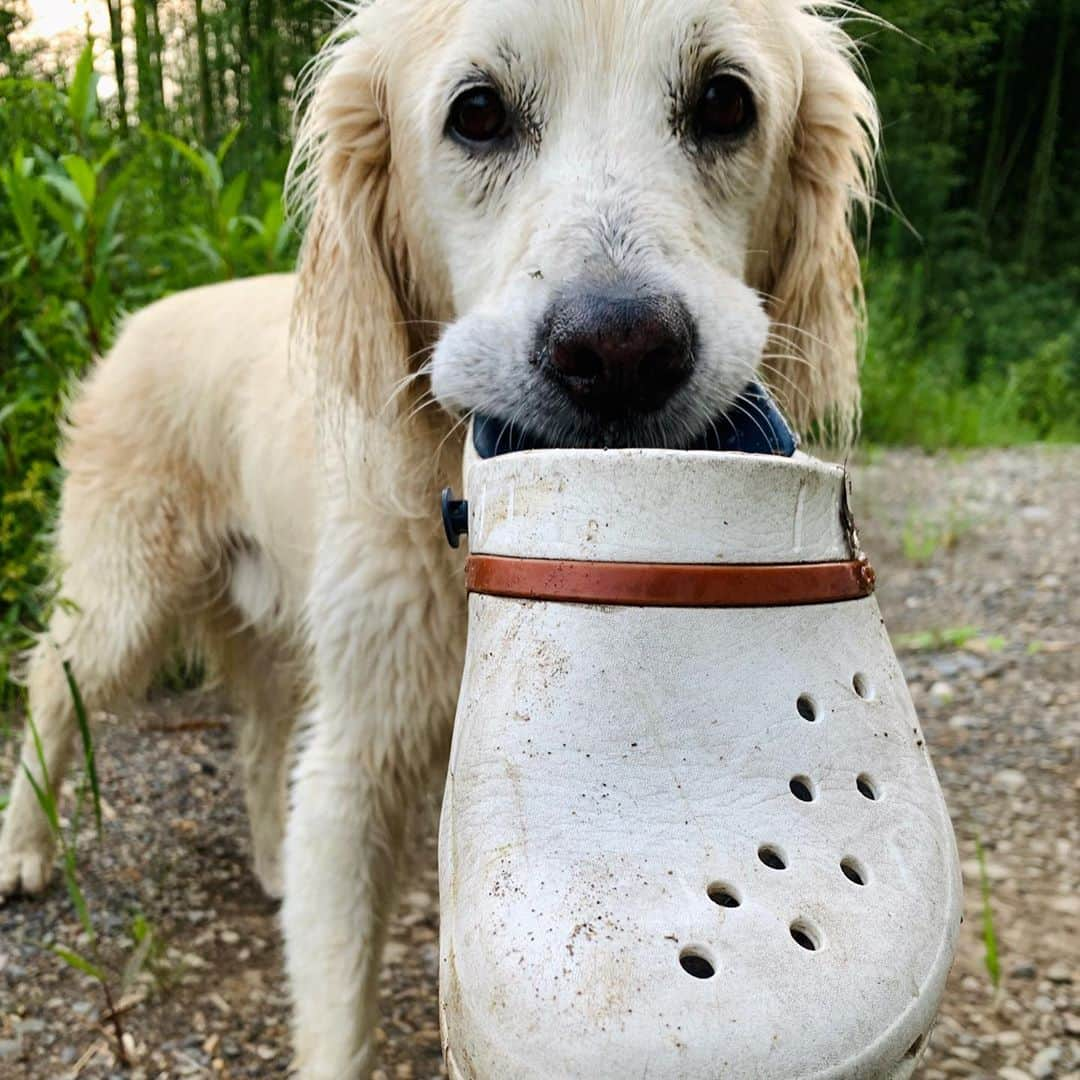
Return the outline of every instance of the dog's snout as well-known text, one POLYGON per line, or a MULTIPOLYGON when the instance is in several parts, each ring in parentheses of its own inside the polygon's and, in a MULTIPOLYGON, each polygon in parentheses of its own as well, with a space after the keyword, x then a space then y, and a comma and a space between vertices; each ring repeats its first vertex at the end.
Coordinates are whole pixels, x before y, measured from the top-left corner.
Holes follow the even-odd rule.
POLYGON ((563 387, 567 394, 582 407, 598 416, 611 417, 633 412, 646 413, 660 408, 689 376, 693 366, 693 323, 684 303, 672 297, 587 294, 558 300, 548 315, 546 340, 542 355, 546 373, 563 387))

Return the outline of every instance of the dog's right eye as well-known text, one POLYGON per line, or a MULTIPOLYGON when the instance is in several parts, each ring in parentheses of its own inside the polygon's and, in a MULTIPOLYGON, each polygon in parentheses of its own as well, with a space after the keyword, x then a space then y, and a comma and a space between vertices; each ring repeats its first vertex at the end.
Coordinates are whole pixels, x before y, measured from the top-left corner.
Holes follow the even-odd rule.
POLYGON ((460 94, 454 101, 451 107, 448 123, 449 130, 462 141, 471 144, 488 144, 503 138, 509 133, 510 123, 508 110, 497 91, 489 87, 473 87, 460 94))

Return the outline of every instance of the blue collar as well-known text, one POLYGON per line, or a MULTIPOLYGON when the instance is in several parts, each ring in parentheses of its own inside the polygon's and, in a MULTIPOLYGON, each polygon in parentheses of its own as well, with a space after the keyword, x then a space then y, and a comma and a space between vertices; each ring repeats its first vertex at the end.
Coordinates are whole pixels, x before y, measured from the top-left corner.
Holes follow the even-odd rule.
MULTIPOLYGON (((751 383, 726 413, 709 426, 708 431, 685 450, 736 452, 791 457, 797 449, 797 439, 772 398, 760 384, 751 383)), ((477 416, 474 425, 474 442, 477 453, 483 460, 513 452, 551 448, 523 429, 490 416, 477 416)))

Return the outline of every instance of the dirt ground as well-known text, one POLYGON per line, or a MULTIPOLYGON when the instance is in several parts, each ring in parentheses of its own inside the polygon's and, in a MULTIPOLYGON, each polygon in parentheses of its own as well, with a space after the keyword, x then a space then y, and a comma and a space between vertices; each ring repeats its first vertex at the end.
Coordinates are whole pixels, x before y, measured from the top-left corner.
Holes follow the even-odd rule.
MULTIPOLYGON (((922 1075, 927 1080, 965 1077, 1010 1080, 1080 1080, 1080 772, 1080 589, 1080 446, 928 457, 915 452, 882 453, 855 467, 855 499, 864 541, 879 572, 879 597, 913 691, 956 825, 968 888, 961 949, 922 1075), (1001 969, 1001 987, 995 991, 984 958, 976 835, 985 849, 1001 969)), ((91 979, 63 964, 45 948, 53 943, 87 952, 71 902, 59 882, 42 901, 14 901, 0 908, 0 1079, 65 1077, 274 1077, 287 1071, 287 1008, 275 905, 262 897, 247 867, 248 844, 226 718, 213 696, 156 699, 124 721, 104 716, 98 730, 98 761, 107 811, 103 838, 88 832, 81 846, 82 880, 100 937, 100 962, 113 973, 121 1030, 134 1066, 126 1071, 116 1062, 113 1025, 102 1025, 102 992, 91 979), (135 951, 131 932, 141 924, 153 930, 141 969, 124 988, 123 971, 135 951)), ((442 1077, 437 1024, 437 891, 433 826, 392 931, 382 986, 382 1078, 442 1077)), ((0 746, 0 777, 10 778, 14 749, 0 746)))

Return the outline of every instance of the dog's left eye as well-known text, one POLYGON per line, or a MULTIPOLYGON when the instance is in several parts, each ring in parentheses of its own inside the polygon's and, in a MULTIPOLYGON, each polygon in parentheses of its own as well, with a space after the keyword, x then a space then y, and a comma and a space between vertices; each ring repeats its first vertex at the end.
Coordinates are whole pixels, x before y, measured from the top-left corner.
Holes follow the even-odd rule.
POLYGON ((471 144, 487 144, 503 138, 509 131, 509 113, 498 92, 491 87, 475 87, 461 93, 454 101, 451 107, 448 123, 449 129, 460 139, 471 144))
POLYGON ((742 79, 732 74, 722 74, 711 79, 705 86, 694 112, 694 123, 695 133, 699 139, 734 138, 747 132, 754 124, 756 117, 756 110, 752 92, 742 79))

